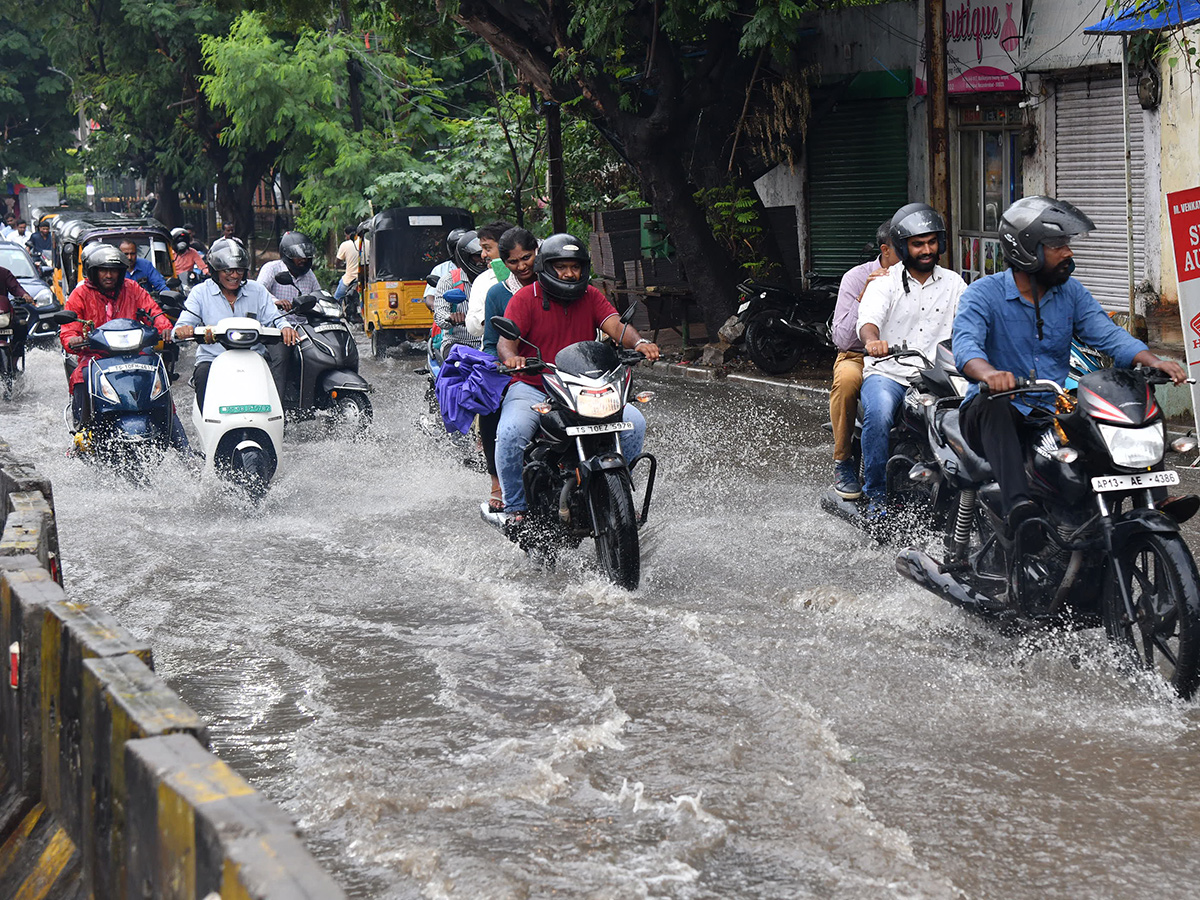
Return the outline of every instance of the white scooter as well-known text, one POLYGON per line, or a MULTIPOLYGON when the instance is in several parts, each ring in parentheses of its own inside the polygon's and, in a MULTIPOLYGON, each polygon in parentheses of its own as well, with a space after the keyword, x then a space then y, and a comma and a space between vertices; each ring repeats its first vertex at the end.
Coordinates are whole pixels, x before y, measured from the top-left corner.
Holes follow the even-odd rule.
POLYGON ((284 416, 282 404, 267 360, 252 348, 259 343, 273 343, 283 340, 281 331, 250 318, 230 317, 211 327, 197 326, 192 340, 204 344, 207 331, 226 349, 212 361, 207 381, 203 411, 193 402, 193 423, 206 457, 205 470, 242 487, 255 503, 263 498, 277 468, 284 435, 284 416))

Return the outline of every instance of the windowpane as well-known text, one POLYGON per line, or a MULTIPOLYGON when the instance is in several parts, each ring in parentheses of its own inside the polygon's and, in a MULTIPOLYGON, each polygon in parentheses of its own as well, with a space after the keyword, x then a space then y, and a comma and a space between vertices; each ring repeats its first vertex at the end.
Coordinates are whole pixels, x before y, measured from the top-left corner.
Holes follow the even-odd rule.
POLYGON ((960 209, 959 213, 960 229, 978 231, 981 225, 980 178, 980 132, 965 131, 960 133, 960 209))
POLYGON ((989 232, 997 231, 1000 216, 1007 206, 1006 197, 1010 189, 1004 168, 1003 134, 999 132, 983 132, 984 191, 983 204, 983 230, 989 232))

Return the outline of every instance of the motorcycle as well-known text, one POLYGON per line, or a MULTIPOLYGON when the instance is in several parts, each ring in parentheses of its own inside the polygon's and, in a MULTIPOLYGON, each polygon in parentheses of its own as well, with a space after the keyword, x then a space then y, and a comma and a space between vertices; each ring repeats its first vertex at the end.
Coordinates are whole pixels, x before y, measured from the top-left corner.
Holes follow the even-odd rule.
POLYGON ((242 488, 253 502, 263 500, 278 467, 284 432, 284 411, 268 363, 254 348, 257 343, 274 343, 283 340, 281 331, 249 318, 229 317, 210 327, 198 326, 195 334, 187 340, 205 342, 207 332, 226 349, 211 362, 206 386, 203 411, 194 401, 192 419, 205 456, 205 471, 242 488))
MULTIPOLYGON (((1125 662, 1161 676, 1182 698, 1191 698, 1200 680, 1200 575, 1179 527, 1200 505, 1194 497, 1167 499, 1165 489, 1179 483, 1178 472, 1163 467, 1165 447, 1163 416, 1152 387, 1170 380, 1158 371, 1105 369, 1081 376, 1076 398, 1052 381, 1019 379, 1016 389, 992 396, 1055 393, 1055 411, 1031 415, 1021 429, 1030 493, 1039 510, 1008 533, 999 490, 987 462, 966 445, 957 409, 927 408, 930 439, 938 460, 927 476, 941 482, 937 518, 944 522, 944 559, 940 562, 912 546, 896 556, 898 573, 948 601, 980 615, 1021 626, 1042 625, 1082 628, 1102 625, 1125 662)), ((1169 446, 1180 454, 1195 449, 1196 440, 1179 438, 1169 446)))
POLYGON ((73 320, 73 314, 65 313, 58 304, 51 299, 43 305, 43 298, 40 294, 34 304, 15 298, 10 301, 10 311, 0 313, 0 392, 5 400, 11 400, 19 377, 24 373, 26 348, 29 341, 37 332, 49 330, 54 334, 58 326, 73 320))
MULTIPOLYGON (((94 355, 85 362, 84 381, 88 387, 83 423, 73 422, 71 403, 66 404, 65 416, 69 430, 73 432, 73 454, 83 458, 92 458, 123 472, 135 480, 142 480, 148 468, 159 463, 172 437, 175 407, 170 391, 170 382, 163 359, 155 350, 161 339, 157 329, 137 319, 113 319, 90 331, 87 337, 89 349, 94 355)), ((64 316, 75 318, 74 313, 66 312, 64 316)))
MULTIPOLYGON (((341 307, 327 291, 302 296, 293 301, 289 312, 301 339, 296 348, 287 348, 287 372, 283 405, 290 420, 311 420, 320 415, 330 416, 331 422, 346 422, 353 434, 360 434, 372 422, 373 410, 369 397, 372 387, 359 373, 359 354, 357 345, 341 312, 341 307)), ((292 283, 290 274, 283 272, 275 277, 278 283, 292 283)))
POLYGON ((781 287, 747 281, 738 286, 742 298, 737 311, 738 323, 744 327, 743 335, 747 352, 753 362, 766 373, 774 375, 787 373, 797 366, 807 350, 815 347, 833 350, 830 321, 837 301, 838 282, 809 273, 810 288, 797 294, 781 287))
MULTIPOLYGON (((632 399, 642 404, 654 398, 652 391, 630 396, 633 367, 644 357, 636 351, 620 349, 601 341, 581 341, 562 349, 552 364, 538 358, 517 371, 498 366, 499 372, 543 372, 548 401, 533 408, 541 414, 539 431, 524 450, 523 482, 528 505, 526 517, 519 527, 508 526, 507 535, 525 551, 553 562, 560 548, 576 548, 588 537, 594 539, 598 561, 605 577, 622 588, 633 590, 639 585, 641 568, 639 530, 647 520, 658 465, 653 454, 642 453, 630 461, 622 456, 618 435, 634 427, 623 420, 624 407, 632 399), (644 460, 649 466, 640 514, 635 510, 631 475, 644 460)), ((520 341, 520 328, 510 320, 498 316, 490 319, 500 336, 520 341)), ((487 503, 480 504, 481 517, 492 525, 487 503)))

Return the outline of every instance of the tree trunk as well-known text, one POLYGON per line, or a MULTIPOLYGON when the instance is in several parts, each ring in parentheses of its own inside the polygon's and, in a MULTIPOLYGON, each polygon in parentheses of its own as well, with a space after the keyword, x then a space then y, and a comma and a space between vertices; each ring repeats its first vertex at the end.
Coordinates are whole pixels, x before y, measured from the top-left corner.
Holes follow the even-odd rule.
POLYGON ((175 179, 166 174, 159 174, 156 179, 156 202, 152 215, 170 229, 183 226, 183 214, 175 179))

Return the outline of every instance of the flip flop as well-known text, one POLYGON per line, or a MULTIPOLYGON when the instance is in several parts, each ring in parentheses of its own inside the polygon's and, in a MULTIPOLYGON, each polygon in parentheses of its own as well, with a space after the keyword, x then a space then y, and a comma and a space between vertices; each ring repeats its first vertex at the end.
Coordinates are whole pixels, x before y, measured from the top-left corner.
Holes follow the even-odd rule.
POLYGON ((504 510, 504 503, 501 489, 496 489, 491 492, 488 502, 488 507, 490 511, 496 512, 500 512, 504 510))

